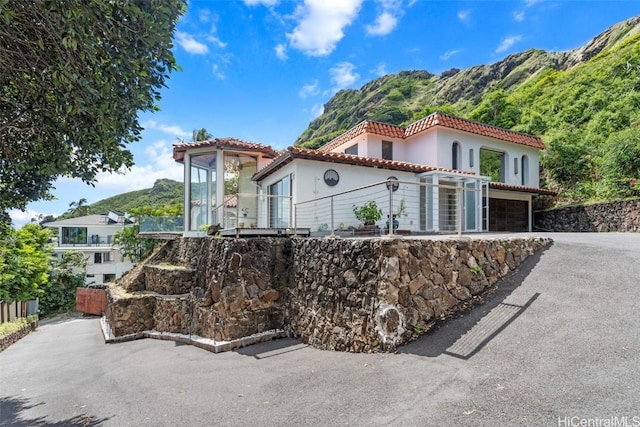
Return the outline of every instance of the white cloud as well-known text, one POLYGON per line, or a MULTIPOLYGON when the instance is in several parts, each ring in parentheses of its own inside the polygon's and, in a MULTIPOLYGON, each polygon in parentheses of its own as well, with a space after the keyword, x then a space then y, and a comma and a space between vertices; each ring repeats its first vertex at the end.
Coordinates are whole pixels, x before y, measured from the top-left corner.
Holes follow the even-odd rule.
POLYGON ((217 36, 213 35, 208 35, 206 37, 209 42, 213 43, 219 47, 220 48, 225 48, 227 45, 227 43, 220 40, 217 36))
POLYGON ((525 5, 528 7, 530 7, 540 2, 544 1, 545 0, 525 0, 525 5))
POLYGON ((206 23, 210 22, 211 18, 212 15, 210 10, 205 8, 206 9, 199 9, 198 11, 198 15, 200 22, 205 23, 206 23))
POLYGON ((112 190, 121 193, 143 189, 152 187, 156 180, 163 178, 174 179, 172 180, 183 181, 183 166, 173 160, 171 144, 164 140, 159 140, 147 147, 145 151, 145 159, 148 164, 142 165, 136 164, 129 170, 123 169, 116 173, 101 173, 97 177, 96 189, 112 190))
POLYGON ((320 116, 324 111, 324 105, 322 104, 314 104, 311 109, 312 118, 311 116, 311 118, 312 120, 320 116))
POLYGON ((176 31, 175 35, 178 43, 183 49, 189 53, 199 55, 206 54, 208 51, 208 46, 195 40, 192 35, 184 32, 176 31))
POLYGON ((305 0, 304 5, 298 6, 295 13, 295 17, 298 21, 297 25, 292 32, 287 34, 291 47, 302 51, 309 56, 327 56, 334 50, 336 45, 344 36, 344 28, 352 23, 356 17, 361 6, 362 0, 305 0))
POLYGON ((310 96, 314 96, 320 93, 319 84, 318 80, 314 80, 312 83, 305 85, 301 88, 299 92, 299 96, 304 99, 310 96))
POLYGON ((453 56, 461 52, 463 50, 459 49, 454 49, 456 50, 449 50, 442 54, 440 57, 441 60, 445 61, 449 59, 453 56))
MULTIPOLYGON (((95 185, 89 192, 88 187, 77 178, 61 178, 56 181, 56 187, 62 190, 66 188, 68 190, 61 192, 56 191, 58 199, 77 200, 81 197, 87 197, 91 203, 113 195, 152 187, 156 180, 164 178, 172 179, 181 182, 183 181, 183 166, 173 160, 172 151, 172 143, 162 138, 147 146, 142 156, 136 156, 136 164, 129 170, 123 168, 117 173, 101 173, 97 175, 95 185), (75 189, 76 193, 72 193, 70 189, 75 189)), ((24 212, 13 210, 9 212, 13 225, 17 228, 31 222, 31 218, 37 218, 39 214, 58 216, 66 211, 68 204, 62 204, 61 212, 41 212, 30 210, 24 212)), ((55 204, 60 206, 59 201, 55 204)))
POLYGON ((503 39, 498 47, 495 52, 500 53, 505 51, 511 48, 514 44, 518 42, 522 39, 522 35, 513 35, 515 36, 510 36, 503 39))
POLYGON ((386 69, 386 64, 384 63, 379 63, 374 70, 372 70, 374 74, 381 77, 388 74, 388 72, 386 69))
POLYGON ((330 69, 331 80, 334 84, 334 91, 346 88, 352 85, 359 79, 360 75, 354 71, 356 66, 348 62, 341 62, 334 67, 330 69))
POLYGON ((12 225, 17 229, 22 228, 23 226, 32 222, 32 219, 35 219, 35 223, 40 221, 39 215, 43 216, 52 215, 56 217, 60 215, 56 213, 54 214, 38 212, 33 210, 28 209, 24 211, 16 210, 9 210, 9 215, 11 219, 12 225))
POLYGON ((167 125, 161 124, 153 120, 148 120, 140 125, 145 129, 151 129, 156 130, 178 137, 183 138, 190 137, 192 133, 184 130, 180 126, 174 125, 167 125))
POLYGON ((459 20, 465 23, 469 22, 471 15, 471 10, 469 9, 465 10, 462 10, 458 11, 457 16, 459 20))
POLYGON ((286 52, 286 46, 283 44, 278 44, 275 48, 276 56, 281 60, 285 60, 288 58, 286 52))
POLYGON ((244 3, 248 6, 252 6, 263 5, 268 7, 277 5, 279 1, 280 0, 244 0, 244 3))
POLYGON ((379 13, 374 23, 366 27, 366 30, 369 35, 386 35, 392 32, 397 26, 399 18, 403 15, 402 0, 377 0, 379 13))
POLYGON ((517 12, 519 11, 514 11, 513 14, 514 21, 521 22, 524 20, 525 16, 525 12, 523 11, 517 12))
POLYGON ((215 77, 219 80, 223 80, 227 77, 225 75, 221 70, 220 72, 219 66, 218 64, 214 64, 212 67, 212 71, 215 77))
POLYGON ((368 25, 366 28, 368 35, 386 35, 392 32, 396 26, 398 21, 397 18, 390 13, 385 11, 378 16, 375 21, 373 25, 368 25))

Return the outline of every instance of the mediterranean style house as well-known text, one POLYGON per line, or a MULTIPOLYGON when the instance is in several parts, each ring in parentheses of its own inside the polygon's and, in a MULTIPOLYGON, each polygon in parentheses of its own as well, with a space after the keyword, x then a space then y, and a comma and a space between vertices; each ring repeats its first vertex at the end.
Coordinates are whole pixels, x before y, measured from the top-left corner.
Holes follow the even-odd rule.
POLYGON ((270 148, 233 139, 220 139, 195 143, 174 145, 174 159, 185 164, 185 230, 197 231, 201 225, 219 224, 222 229, 238 227, 270 229, 300 227, 322 230, 353 229, 360 226, 354 215, 355 206, 372 199, 381 206, 386 203, 390 214, 378 221, 380 226, 389 226, 389 217, 394 218, 394 225, 413 233, 434 233, 460 230, 468 232, 493 231, 532 231, 532 199, 534 195, 554 195, 551 191, 539 188, 539 153, 545 146, 540 138, 440 113, 434 113, 405 127, 370 121, 363 121, 318 149, 290 147, 280 154, 270 148), (216 195, 237 194, 237 208, 225 209, 225 203, 216 203, 216 195))
POLYGON ((85 284, 101 284, 116 280, 133 267, 134 263, 124 259, 117 246, 113 245, 113 235, 128 225, 134 224, 132 220, 122 213, 114 212, 109 212, 101 214, 90 215, 44 223, 43 225, 56 230, 57 238, 54 248, 54 253, 60 258, 65 251, 72 250, 82 252, 87 262, 85 284))

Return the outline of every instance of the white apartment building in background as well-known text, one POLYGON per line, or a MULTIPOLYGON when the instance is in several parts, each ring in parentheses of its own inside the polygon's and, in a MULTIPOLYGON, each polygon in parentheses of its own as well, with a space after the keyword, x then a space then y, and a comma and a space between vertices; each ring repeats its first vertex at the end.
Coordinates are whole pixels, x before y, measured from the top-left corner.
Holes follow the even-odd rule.
POLYGON ((118 247, 113 244, 113 235, 134 223, 126 214, 111 211, 106 213, 85 216, 45 223, 44 226, 57 230, 57 239, 54 249, 56 256, 61 257, 63 252, 71 250, 81 252, 87 262, 85 284, 100 284, 110 282, 119 278, 126 272, 132 268, 135 264, 123 258, 118 247))

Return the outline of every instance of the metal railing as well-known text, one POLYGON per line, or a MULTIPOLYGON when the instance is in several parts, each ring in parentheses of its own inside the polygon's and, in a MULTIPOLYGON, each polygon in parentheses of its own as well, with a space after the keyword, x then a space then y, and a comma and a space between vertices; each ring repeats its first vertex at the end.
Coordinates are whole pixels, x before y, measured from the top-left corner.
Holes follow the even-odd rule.
MULTIPOLYGON (((309 229, 312 235, 339 235, 343 236, 448 233, 478 232, 488 230, 488 188, 486 182, 474 178, 458 177, 440 177, 438 183, 427 182, 431 177, 424 177, 421 182, 389 179, 331 195, 300 202, 294 204, 292 196, 248 193, 241 193, 225 198, 225 202, 212 208, 209 216, 199 205, 192 208, 190 221, 192 230, 203 230, 210 225, 219 225, 221 230, 241 228, 278 228, 295 229, 309 229), (378 211, 373 224, 365 224, 356 217, 356 210, 368 204, 378 211)), ((182 217, 148 217, 140 219, 140 233, 179 232, 184 231, 184 221, 182 217)))
POLYGON ((87 247, 110 247, 113 243, 113 235, 106 235, 90 234, 85 237, 83 236, 75 241, 71 242, 64 242, 62 236, 60 236, 55 240, 56 247, 60 248, 87 247))
POLYGON ((484 210, 487 194, 486 187, 478 181, 467 181, 433 184, 425 182, 394 180, 386 180, 347 191, 295 204, 295 227, 311 228, 312 235, 334 235, 353 236, 371 234, 377 235, 445 233, 479 232, 487 229, 484 210), (356 218, 355 210, 367 204, 376 207, 381 212, 373 226, 364 224, 356 218))
POLYGON ((247 228, 288 228, 292 227, 292 196, 248 193, 239 193, 230 197, 226 197, 225 203, 216 206, 213 210, 211 223, 220 225, 220 229, 247 228))
POLYGON ((140 233, 182 233, 184 230, 184 217, 180 215, 181 216, 164 216, 160 217, 156 216, 144 216, 139 218, 140 233))

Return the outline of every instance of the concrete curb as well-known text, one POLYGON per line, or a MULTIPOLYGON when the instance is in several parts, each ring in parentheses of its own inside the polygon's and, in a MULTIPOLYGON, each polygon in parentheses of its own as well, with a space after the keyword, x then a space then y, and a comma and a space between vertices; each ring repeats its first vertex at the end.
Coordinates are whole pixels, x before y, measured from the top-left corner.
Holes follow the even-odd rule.
POLYGON ((103 316, 100 320, 101 329, 105 343, 109 344, 126 342, 146 338, 174 341, 183 344, 193 345, 199 348, 215 353, 224 352, 254 344, 273 340, 286 337, 285 331, 280 329, 267 331, 240 338, 240 339, 229 341, 217 341, 199 336, 149 330, 133 334, 129 334, 117 337, 113 333, 107 319, 103 316))

